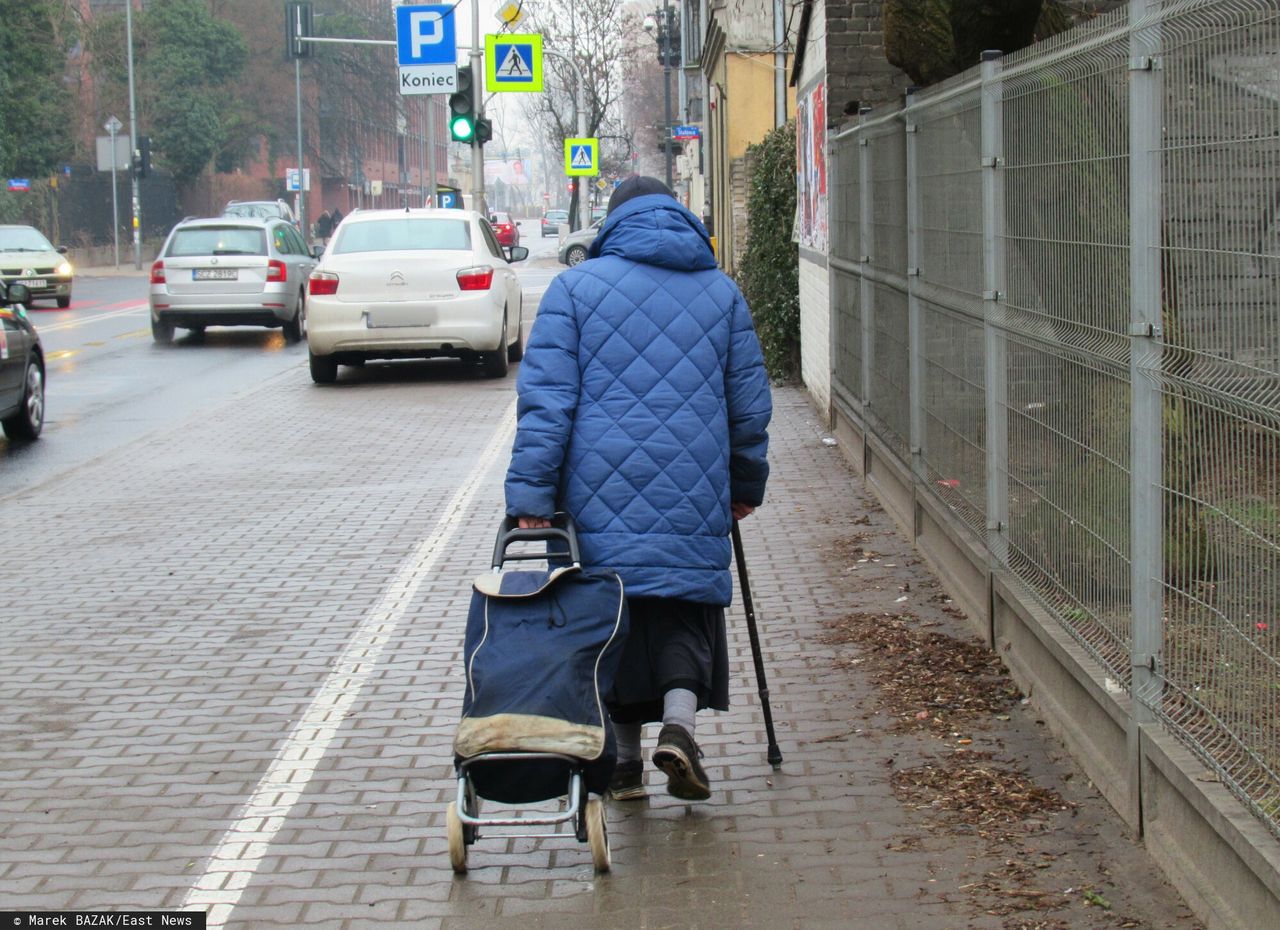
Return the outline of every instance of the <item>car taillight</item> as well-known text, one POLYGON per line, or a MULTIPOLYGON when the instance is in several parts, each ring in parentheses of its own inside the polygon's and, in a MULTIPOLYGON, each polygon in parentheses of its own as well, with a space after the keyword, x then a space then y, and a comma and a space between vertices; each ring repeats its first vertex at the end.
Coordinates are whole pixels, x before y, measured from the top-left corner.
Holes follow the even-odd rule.
POLYGON ((339 282, 338 274, 326 272, 314 272, 309 279, 309 294, 313 296, 323 296, 336 294, 339 282))
POLYGON ((461 270, 456 275, 460 289, 464 291, 474 291, 489 290, 493 277, 493 269, 489 267, 474 267, 461 270))
POLYGON ((166 282, 165 269, 162 260, 156 260, 151 267, 150 276, 150 284, 162 284, 166 282))
POLYGON ((285 282, 287 279, 287 268, 284 262, 272 259, 268 261, 266 281, 271 282, 285 282))

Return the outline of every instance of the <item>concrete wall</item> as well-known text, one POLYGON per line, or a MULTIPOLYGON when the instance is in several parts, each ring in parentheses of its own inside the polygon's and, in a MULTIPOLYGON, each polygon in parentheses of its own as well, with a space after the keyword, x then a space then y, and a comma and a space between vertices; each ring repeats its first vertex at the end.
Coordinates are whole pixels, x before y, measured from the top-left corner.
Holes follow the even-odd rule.
POLYGON ((801 378, 820 410, 826 411, 830 404, 830 384, 831 370, 829 349, 830 339, 830 285, 825 256, 802 249, 799 264, 801 349, 801 378))

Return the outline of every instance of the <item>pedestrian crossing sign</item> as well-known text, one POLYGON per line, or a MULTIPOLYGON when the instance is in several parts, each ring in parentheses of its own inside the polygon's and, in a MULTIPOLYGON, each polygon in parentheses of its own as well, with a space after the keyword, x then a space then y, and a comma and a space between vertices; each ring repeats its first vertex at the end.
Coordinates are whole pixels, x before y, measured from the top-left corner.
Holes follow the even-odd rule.
POLYGON ((564 141, 565 170, 566 176, 595 176, 599 174, 598 139, 594 138, 569 138, 564 141))
POLYGON ((486 90, 493 92, 543 92, 543 51, 542 36, 537 34, 486 35, 486 90))

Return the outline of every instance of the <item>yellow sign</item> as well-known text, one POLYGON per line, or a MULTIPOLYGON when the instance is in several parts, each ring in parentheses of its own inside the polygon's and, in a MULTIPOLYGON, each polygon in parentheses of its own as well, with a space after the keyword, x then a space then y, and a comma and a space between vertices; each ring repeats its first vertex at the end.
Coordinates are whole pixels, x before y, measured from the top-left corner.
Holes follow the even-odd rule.
POLYGON ((597 138, 569 138, 564 140, 564 150, 565 172, 567 176, 597 176, 599 172, 599 144, 597 138))
POLYGON ((498 20, 503 23, 506 28, 511 29, 516 27, 527 18, 524 8, 523 0, 508 0, 496 13, 498 20))
POLYGON ((543 36, 536 34, 510 34, 506 35, 489 35, 485 36, 486 58, 486 89, 491 92, 543 92, 543 36))

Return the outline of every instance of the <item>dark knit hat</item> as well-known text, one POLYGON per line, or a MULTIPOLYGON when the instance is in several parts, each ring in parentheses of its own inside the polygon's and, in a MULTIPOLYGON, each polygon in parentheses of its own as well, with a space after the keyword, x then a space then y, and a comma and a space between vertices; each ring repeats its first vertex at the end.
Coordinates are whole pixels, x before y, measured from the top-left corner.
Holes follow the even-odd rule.
POLYGON ((611 213, 627 201, 635 197, 652 194, 662 194, 675 199, 674 193, 660 180, 647 176, 633 175, 625 180, 613 191, 608 204, 607 212, 611 213))

